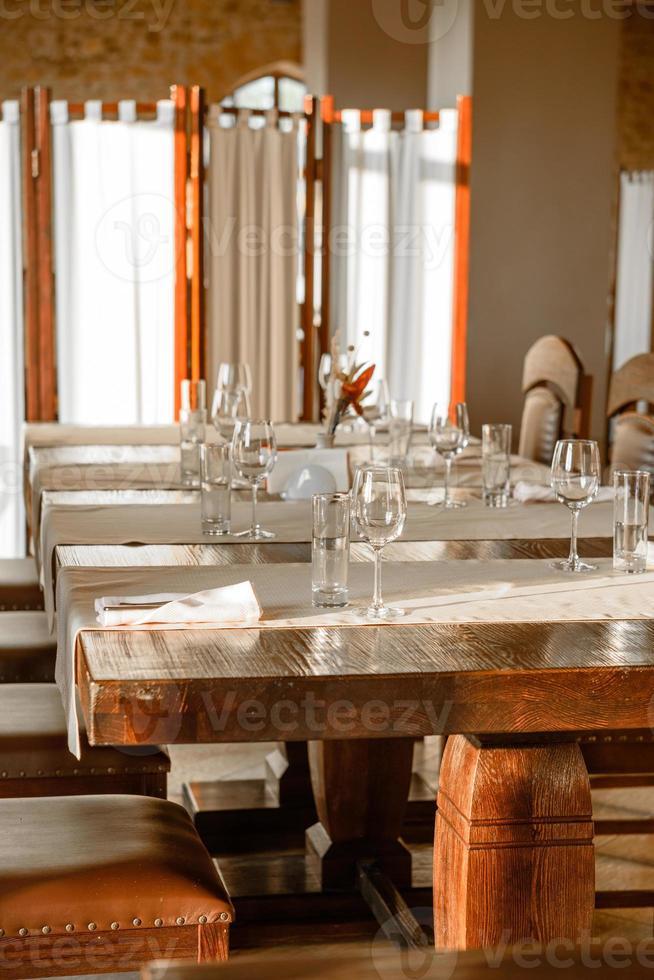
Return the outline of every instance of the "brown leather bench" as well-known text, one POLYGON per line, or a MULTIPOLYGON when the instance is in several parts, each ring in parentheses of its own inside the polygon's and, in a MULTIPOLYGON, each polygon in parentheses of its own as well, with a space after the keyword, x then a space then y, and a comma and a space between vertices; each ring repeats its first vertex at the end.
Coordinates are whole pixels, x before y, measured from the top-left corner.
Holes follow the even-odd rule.
POLYGON ((9 611, 0 613, 0 683, 21 683, 50 682, 54 680, 54 668, 56 652, 56 642, 49 632, 46 615, 43 611, 9 611))
POLYGON ((0 800, 0 961, 3 975, 15 979, 136 970, 151 959, 164 956, 199 961, 227 959, 229 927, 234 912, 220 875, 183 808, 167 801, 135 796, 90 796, 0 800))
POLYGON ((170 760, 166 752, 157 747, 136 747, 135 750, 109 747, 91 747, 83 730, 81 734, 82 748, 81 759, 77 760, 68 750, 65 719, 59 692, 54 684, 0 684, 0 798, 116 793, 141 794, 165 799, 170 760))
POLYGON ((9 610, 43 610, 43 596, 40 588, 35 561, 31 556, 24 558, 6 558, 0 559, 0 611, 9 610))

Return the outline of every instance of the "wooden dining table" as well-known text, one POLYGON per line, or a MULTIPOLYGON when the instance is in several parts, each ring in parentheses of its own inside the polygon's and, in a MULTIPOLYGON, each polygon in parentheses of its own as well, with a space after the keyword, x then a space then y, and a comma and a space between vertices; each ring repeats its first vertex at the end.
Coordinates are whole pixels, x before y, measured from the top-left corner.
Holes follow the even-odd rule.
MULTIPOLYGON (((324 890, 343 894, 354 889, 361 863, 374 863, 401 891, 411 888, 411 855, 400 837, 416 736, 448 735, 440 778, 434 854, 434 920, 436 943, 441 948, 474 948, 527 937, 546 942, 558 938, 577 940, 590 925, 594 904, 593 831, 589 782, 579 744, 580 734, 650 729, 654 700, 654 623, 646 619, 572 622, 362 626, 279 629, 90 630, 79 633, 76 679, 91 744, 138 745, 156 740, 169 744, 284 741, 307 742, 318 821, 306 831, 306 864, 318 873, 324 890)), ((477 556, 563 554, 566 541, 434 542, 441 559, 468 554, 473 544, 477 556)), ((609 553, 610 540, 582 541, 583 554, 609 553)))

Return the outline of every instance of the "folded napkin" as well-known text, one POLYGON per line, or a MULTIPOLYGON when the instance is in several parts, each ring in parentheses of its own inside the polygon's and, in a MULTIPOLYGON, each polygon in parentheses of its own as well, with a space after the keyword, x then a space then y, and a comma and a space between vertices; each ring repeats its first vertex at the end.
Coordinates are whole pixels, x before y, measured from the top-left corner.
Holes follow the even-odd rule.
POLYGON ((262 612, 251 582, 246 581, 229 586, 206 590, 188 595, 171 593, 149 595, 95 598, 96 621, 103 627, 132 626, 159 624, 203 623, 253 625, 260 620, 262 612))
MULTIPOLYGON (((553 490, 548 486, 532 483, 525 481, 518 481, 513 488, 513 495, 514 499, 523 503, 540 502, 552 502, 556 500, 553 490)), ((612 501, 614 497, 613 487, 605 486, 599 488, 598 492, 594 500, 598 502, 603 502, 612 501)))

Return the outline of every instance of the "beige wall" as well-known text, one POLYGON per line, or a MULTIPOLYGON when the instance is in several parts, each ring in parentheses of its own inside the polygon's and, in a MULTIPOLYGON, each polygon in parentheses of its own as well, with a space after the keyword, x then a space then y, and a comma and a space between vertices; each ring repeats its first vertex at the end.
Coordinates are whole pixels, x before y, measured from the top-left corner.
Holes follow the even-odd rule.
POLYGON ((338 107, 372 108, 383 107, 399 110, 410 107, 425 107, 427 96, 428 48, 426 31, 415 31, 403 23, 400 15, 403 5, 396 0, 304 0, 304 47, 309 87, 317 94, 333 94, 338 107))
POLYGON ((50 85, 55 98, 98 98, 106 100, 134 97, 147 100, 166 97, 170 83, 204 84, 212 101, 222 98, 242 75, 276 60, 301 61, 301 0, 276 3, 266 0, 119 0, 106 3, 92 0, 4 0, 0 17, 0 99, 16 97, 22 85, 50 85))
POLYGON ((509 421, 518 429, 521 411, 520 376, 525 352, 534 340, 547 332, 559 333, 577 345, 587 368, 594 376, 593 432, 602 435, 606 377, 605 343, 612 240, 612 210, 615 188, 616 140, 616 100, 621 22, 610 18, 588 19, 578 14, 565 22, 546 15, 530 20, 517 17, 515 5, 507 3, 499 20, 488 17, 478 3, 475 22, 471 254, 468 365, 468 396, 475 430, 484 421, 509 421))

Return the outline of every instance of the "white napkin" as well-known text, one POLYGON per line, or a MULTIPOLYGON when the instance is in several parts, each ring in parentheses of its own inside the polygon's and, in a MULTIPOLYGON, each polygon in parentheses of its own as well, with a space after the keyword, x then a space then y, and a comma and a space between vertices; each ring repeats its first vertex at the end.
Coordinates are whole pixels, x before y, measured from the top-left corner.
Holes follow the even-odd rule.
MULTIPOLYGON (((557 499, 551 487, 540 484, 536 484, 525 481, 518 481, 513 488, 513 495, 514 499, 522 503, 543 502, 553 502, 557 499)), ((613 500, 614 496, 613 487, 605 486, 599 488, 598 492, 594 500, 598 502, 605 502, 613 500)))
POLYGON ((188 595, 173 593, 166 593, 149 595, 95 598, 96 621, 104 627, 158 624, 203 623, 253 625, 260 620, 262 612, 251 582, 246 581, 229 586, 206 590, 188 595), (143 605, 151 605, 155 608, 144 609, 143 605))
POLYGON ((315 465, 323 467, 329 471, 335 479, 337 491, 345 492, 349 491, 348 451, 344 449, 314 449, 310 450, 286 451, 278 453, 274 467, 267 479, 267 489, 270 494, 275 494, 283 492, 294 473, 310 465, 315 465))

